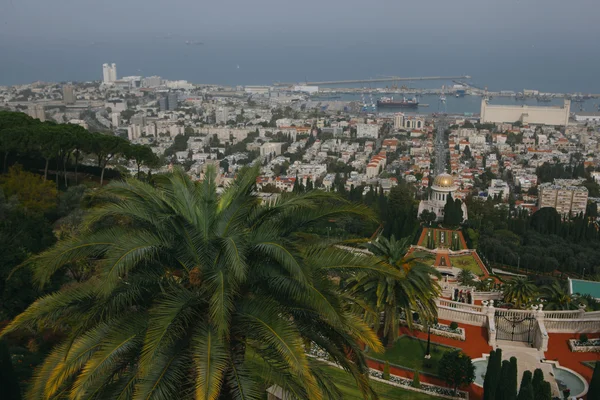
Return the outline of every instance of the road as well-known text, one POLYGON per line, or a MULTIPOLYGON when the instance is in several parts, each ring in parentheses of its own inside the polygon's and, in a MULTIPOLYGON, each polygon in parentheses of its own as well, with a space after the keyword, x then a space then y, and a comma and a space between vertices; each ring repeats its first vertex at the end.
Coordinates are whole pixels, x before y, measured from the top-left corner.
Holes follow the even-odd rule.
POLYGON ((448 121, 443 117, 441 117, 437 119, 436 118, 435 123, 437 127, 435 139, 435 148, 434 152, 435 156, 435 161, 434 172, 435 176, 447 172, 446 168, 448 156, 448 146, 447 141, 445 135, 445 131, 448 126, 448 121))

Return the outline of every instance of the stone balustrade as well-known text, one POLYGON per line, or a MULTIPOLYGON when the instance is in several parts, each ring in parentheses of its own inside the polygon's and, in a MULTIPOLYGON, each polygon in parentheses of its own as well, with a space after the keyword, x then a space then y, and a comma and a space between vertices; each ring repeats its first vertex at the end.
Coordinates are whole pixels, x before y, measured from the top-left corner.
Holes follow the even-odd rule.
POLYGON ((444 307, 456 309, 461 310, 472 311, 481 313, 483 309, 483 306, 474 305, 466 303, 462 303, 444 299, 438 299, 436 302, 439 307, 444 307))
POLYGON ((597 333, 600 328, 600 317, 596 317, 595 319, 584 319, 580 318, 576 319, 550 318, 545 318, 544 323, 546 328, 549 333, 597 333))

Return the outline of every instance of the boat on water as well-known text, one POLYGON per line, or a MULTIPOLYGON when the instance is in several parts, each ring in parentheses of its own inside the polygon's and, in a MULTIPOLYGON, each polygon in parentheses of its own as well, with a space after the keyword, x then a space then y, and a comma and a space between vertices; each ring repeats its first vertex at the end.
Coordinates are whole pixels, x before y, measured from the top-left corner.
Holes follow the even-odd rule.
POLYGON ((419 102, 416 97, 409 99, 404 98, 400 101, 394 100, 394 97, 383 97, 377 101, 377 107, 380 108, 387 108, 385 107, 392 108, 418 108, 419 102))
POLYGON ((539 102, 551 102, 552 100, 552 98, 550 96, 546 95, 540 95, 536 97, 536 100, 539 102))

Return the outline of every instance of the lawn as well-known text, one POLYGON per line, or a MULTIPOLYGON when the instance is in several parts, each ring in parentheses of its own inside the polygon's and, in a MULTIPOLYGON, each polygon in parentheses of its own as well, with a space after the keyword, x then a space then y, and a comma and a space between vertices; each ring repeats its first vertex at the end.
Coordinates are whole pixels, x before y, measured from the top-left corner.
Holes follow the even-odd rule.
POLYGON ((484 274, 480 266, 476 260, 472 255, 462 255, 458 256, 449 256, 452 266, 461 269, 465 269, 470 271, 476 275, 479 276, 484 274))
POLYGON ((451 248, 454 234, 458 234, 458 246, 457 250, 465 249, 461 240, 462 232, 443 229, 424 228, 425 234, 421 237, 424 238, 417 243, 421 246, 432 248, 431 246, 428 246, 428 236, 429 232, 431 232, 434 245, 433 244, 433 248, 438 248, 442 247, 447 248, 451 248))
MULTIPOLYGON (((406 399, 407 400, 429 400, 438 399, 436 397, 421 393, 407 390, 378 382, 372 381, 371 385, 375 390, 379 396, 379 399, 384 400, 406 399)), ((339 388, 343 395, 343 400, 362 400, 363 398, 360 393, 352 376, 340 369, 333 367, 326 367, 329 377, 333 379, 335 385, 339 388)))
POLYGON ((428 367, 425 366, 425 361, 424 357, 426 352, 427 342, 408 336, 401 336, 392 347, 387 349, 383 354, 370 353, 369 357, 380 360, 389 362, 389 363, 432 374, 437 375, 439 361, 444 353, 452 351, 456 349, 431 343, 431 357, 428 361, 428 367))

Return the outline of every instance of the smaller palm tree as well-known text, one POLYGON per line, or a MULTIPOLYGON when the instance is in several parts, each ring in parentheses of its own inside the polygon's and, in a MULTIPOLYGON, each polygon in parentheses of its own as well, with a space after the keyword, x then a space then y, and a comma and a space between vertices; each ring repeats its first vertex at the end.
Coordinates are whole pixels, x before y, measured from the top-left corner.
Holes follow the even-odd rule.
POLYGON ((401 314, 405 316, 407 324, 412 328, 413 318, 413 313, 419 314, 419 320, 429 324, 437 318, 437 307, 435 303, 441 292, 440 286, 435 279, 441 277, 438 271, 434 268, 424 263, 423 259, 413 254, 408 254, 411 242, 411 238, 403 238, 398 240, 392 235, 390 239, 381 236, 368 245, 368 249, 379 261, 384 270, 394 271, 396 275, 386 274, 369 274, 361 272, 348 281, 347 289, 349 294, 354 298, 358 309, 369 324, 373 325, 376 331, 383 327, 384 341, 389 344, 393 343, 398 337, 399 322, 401 314))
POLYGON ((503 293, 505 302, 511 303, 518 308, 522 308, 534 298, 537 292, 537 287, 526 278, 516 278, 506 284, 503 293))
POLYGON ((579 302, 576 300, 575 296, 569 294, 566 290, 564 286, 557 281, 553 281, 552 284, 543 287, 540 291, 540 295, 546 302, 545 309, 550 310, 573 310, 578 309, 579 302))
POLYGON ((475 275, 472 271, 465 269, 461 269, 461 270, 458 274, 457 279, 460 284, 464 286, 473 286, 475 283, 475 275))

